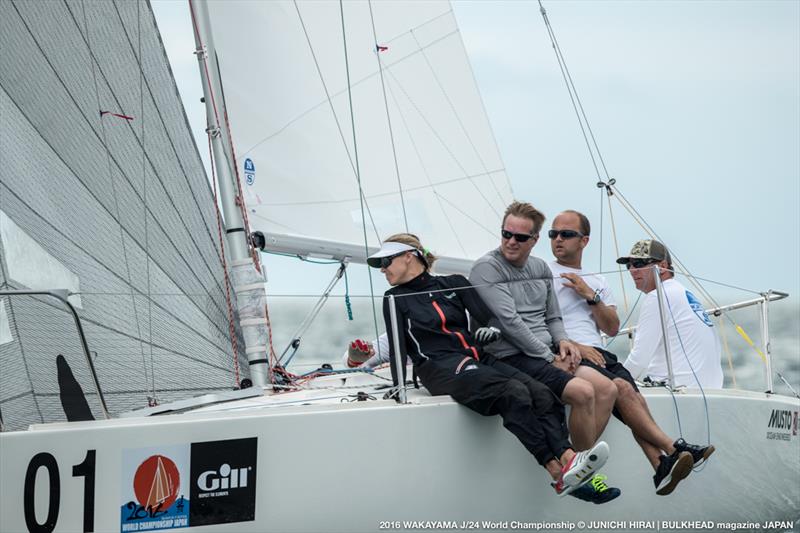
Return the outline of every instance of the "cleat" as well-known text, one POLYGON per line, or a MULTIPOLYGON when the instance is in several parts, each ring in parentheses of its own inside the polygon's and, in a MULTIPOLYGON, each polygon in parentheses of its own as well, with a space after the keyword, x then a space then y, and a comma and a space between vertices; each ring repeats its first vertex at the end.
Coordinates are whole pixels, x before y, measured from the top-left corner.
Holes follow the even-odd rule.
POLYGON ((666 495, 670 494, 681 480, 688 476, 692 469, 693 465, 692 455, 688 452, 680 452, 676 451, 677 452, 669 456, 663 455, 660 458, 660 463, 653 478, 656 489, 656 494, 661 495, 666 495))
POLYGON ((604 504, 616 498, 621 495, 621 490, 614 487, 608 487, 605 482, 608 476, 602 475, 596 475, 591 478, 589 482, 582 485, 568 494, 573 497, 596 504, 604 504))
POLYGON ((589 450, 577 453, 573 457, 567 464, 562 467, 561 474, 558 480, 553 486, 557 493, 561 496, 568 494, 590 480, 594 475, 607 461, 609 454, 609 447, 605 442, 601 441, 589 450))
POLYGON ((680 438, 673 443, 677 453, 686 452, 691 454, 694 462, 693 467, 698 467, 703 463, 714 453, 715 449, 714 445, 702 446, 694 445, 687 443, 684 439, 680 438))

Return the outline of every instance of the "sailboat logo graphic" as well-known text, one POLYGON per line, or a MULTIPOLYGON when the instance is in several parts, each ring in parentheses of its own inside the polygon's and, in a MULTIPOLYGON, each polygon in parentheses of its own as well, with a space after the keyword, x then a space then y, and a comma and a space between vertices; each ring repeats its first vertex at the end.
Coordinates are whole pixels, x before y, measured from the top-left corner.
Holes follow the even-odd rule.
POLYGON ((144 460, 137 469, 133 480, 134 492, 140 505, 147 509, 156 509, 167 510, 177 499, 180 486, 180 476, 178 468, 172 460, 162 455, 153 455, 144 460))

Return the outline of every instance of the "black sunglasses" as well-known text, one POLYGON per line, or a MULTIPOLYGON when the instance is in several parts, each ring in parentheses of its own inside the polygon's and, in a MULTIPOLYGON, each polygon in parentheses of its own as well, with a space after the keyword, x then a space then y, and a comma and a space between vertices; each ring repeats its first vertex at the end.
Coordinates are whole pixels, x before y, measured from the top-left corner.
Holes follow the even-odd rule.
POLYGON ((389 267, 392 263, 394 259, 403 255, 409 252, 411 250, 406 250, 393 255, 380 258, 379 262, 377 261, 370 265, 377 268, 381 268, 385 269, 389 267))
POLYGON ((560 235, 563 240, 571 239, 577 237, 582 237, 585 235, 577 231, 571 230, 556 230, 552 229, 548 231, 548 237, 551 239, 555 239, 560 235))
POLYGON ((629 271, 632 268, 643 268, 649 265, 659 262, 660 261, 655 259, 649 258, 651 259, 645 259, 633 258, 625 265, 629 271))
POLYGON ((514 233, 504 229, 501 229, 501 236, 506 239, 510 239, 513 237, 518 243, 522 243, 526 242, 537 234, 514 233))

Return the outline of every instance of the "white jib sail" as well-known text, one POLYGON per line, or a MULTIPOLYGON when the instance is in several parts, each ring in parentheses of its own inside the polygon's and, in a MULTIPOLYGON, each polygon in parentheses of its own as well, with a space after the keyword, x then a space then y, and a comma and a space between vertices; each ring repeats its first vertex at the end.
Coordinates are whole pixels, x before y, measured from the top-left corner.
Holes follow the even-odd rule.
POLYGON ((374 246, 390 234, 407 230, 419 234, 426 245, 440 255, 474 259, 497 244, 503 210, 512 197, 511 188, 478 92, 450 4, 444 1, 396 2, 332 2, 227 2, 209 2, 208 6, 239 173, 242 178, 252 229, 363 245, 365 237, 357 175, 361 178, 368 245, 374 246))

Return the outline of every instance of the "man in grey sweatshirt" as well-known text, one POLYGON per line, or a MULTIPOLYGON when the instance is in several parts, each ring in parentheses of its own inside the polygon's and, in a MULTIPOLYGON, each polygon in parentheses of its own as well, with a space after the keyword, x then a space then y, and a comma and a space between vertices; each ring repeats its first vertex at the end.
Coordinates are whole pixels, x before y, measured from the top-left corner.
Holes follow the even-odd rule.
POLYGON ((607 387, 596 388, 587 380, 573 375, 580 361, 580 351, 566 336, 553 283, 553 276, 545 261, 530 254, 546 217, 528 203, 514 202, 507 208, 503 221, 500 247, 487 253, 474 264, 469 277, 470 282, 502 325, 503 337, 485 348, 488 352, 548 386, 564 402, 572 406, 569 422, 570 432, 575 449, 586 450, 594 444, 608 421, 616 398, 616 387, 607 379, 607 387))

